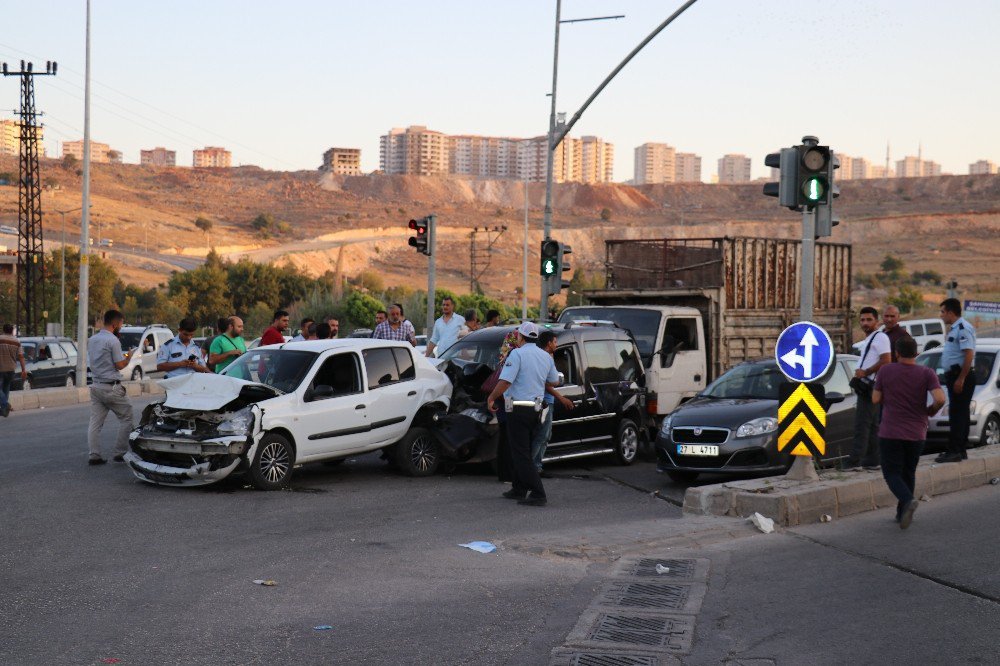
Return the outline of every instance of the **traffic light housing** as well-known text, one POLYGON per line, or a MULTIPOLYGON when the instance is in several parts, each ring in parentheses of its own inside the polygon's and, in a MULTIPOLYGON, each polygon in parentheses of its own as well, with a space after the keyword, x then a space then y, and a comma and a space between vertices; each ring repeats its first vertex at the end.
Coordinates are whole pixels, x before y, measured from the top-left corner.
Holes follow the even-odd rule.
POLYGON ((799 154, 797 148, 784 148, 778 153, 773 153, 766 156, 765 161, 766 166, 780 169, 780 179, 778 183, 772 182, 766 183, 763 188, 763 193, 767 196, 779 197, 779 204, 792 210, 799 210, 799 205, 796 193, 799 154))
POLYGON ((817 206, 827 205, 832 201, 831 190, 834 155, 828 146, 813 145, 807 143, 796 147, 798 158, 796 178, 796 188, 797 206, 811 209, 817 206))
POLYGON ((560 242, 550 239, 542 240, 540 254, 541 259, 540 266, 540 275, 545 278, 551 278, 559 273, 559 258, 560 242))
POLYGON ((430 217, 416 219, 410 219, 408 225, 409 229, 416 233, 408 239, 408 244, 419 252, 430 257, 429 238, 429 229, 430 217))
POLYGON ((569 281, 563 278, 563 273, 570 271, 571 267, 567 255, 572 254, 572 248, 567 244, 558 242, 558 265, 559 269, 553 279, 555 288, 552 290, 554 294, 564 289, 568 289, 570 285, 569 281))
POLYGON ((833 200, 841 195, 835 180, 835 170, 840 167, 840 160, 831 150, 828 161, 827 168, 828 203, 816 207, 816 223, 815 234, 816 238, 832 236, 833 227, 838 225, 840 221, 833 213, 833 200))

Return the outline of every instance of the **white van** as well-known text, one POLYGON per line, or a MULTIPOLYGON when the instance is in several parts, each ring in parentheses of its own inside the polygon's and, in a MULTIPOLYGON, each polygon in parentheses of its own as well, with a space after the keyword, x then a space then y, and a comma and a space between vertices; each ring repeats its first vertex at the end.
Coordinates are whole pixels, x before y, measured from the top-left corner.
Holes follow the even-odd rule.
MULTIPOLYGON (((908 332, 917 344, 918 353, 941 346, 944 341, 944 324, 940 319, 930 318, 929 319, 907 320, 899 322, 899 326, 908 332)), ((864 347, 864 339, 854 345, 857 354, 862 355, 864 347)), ((884 326, 880 326, 879 331, 883 330, 884 326)))
POLYGON ((160 324, 154 324, 147 326, 123 326, 120 333, 123 350, 131 352, 128 365, 120 371, 125 380, 139 380, 156 372, 157 360, 157 354, 161 345, 172 339, 174 335, 166 325, 160 324))

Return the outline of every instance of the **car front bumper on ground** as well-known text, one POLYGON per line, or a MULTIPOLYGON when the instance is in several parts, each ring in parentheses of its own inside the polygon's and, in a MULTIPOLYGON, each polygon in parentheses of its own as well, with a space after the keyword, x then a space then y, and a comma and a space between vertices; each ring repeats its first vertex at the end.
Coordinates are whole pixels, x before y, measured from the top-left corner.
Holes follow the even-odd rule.
POLYGON ((775 433, 735 439, 730 431, 724 441, 710 444, 719 447, 718 456, 682 455, 678 453, 678 444, 692 442, 676 442, 672 436, 665 436, 661 431, 657 436, 655 445, 658 459, 658 468, 665 471, 673 470, 702 473, 733 474, 751 474, 773 472, 782 472, 788 468, 788 457, 777 452, 775 433))
POLYGON ((145 438, 134 432, 131 437, 130 450, 123 458, 136 477, 143 481, 159 485, 186 486, 200 486, 218 482, 232 474, 246 458, 243 454, 247 453, 250 447, 247 436, 222 437, 203 441, 195 441, 176 438, 145 438), (190 465, 181 465, 181 461, 191 461, 190 465))

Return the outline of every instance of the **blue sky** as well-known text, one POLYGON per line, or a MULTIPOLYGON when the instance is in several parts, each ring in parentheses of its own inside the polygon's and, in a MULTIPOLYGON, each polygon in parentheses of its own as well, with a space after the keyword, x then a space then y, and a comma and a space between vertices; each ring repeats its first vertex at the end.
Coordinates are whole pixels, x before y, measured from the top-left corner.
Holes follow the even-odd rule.
MULTIPOLYGON (((192 148, 221 144, 233 151, 234 162, 279 169, 312 169, 330 145, 360 147, 365 170, 378 167, 378 137, 392 127, 420 124, 444 132, 534 137, 547 131, 555 0, 397 2, 181 0, 93 0, 93 138, 123 151, 126 162, 137 162, 140 149, 163 145, 178 151, 178 162, 190 165, 192 148)), ((634 146, 659 140, 703 156, 703 179, 710 180, 720 156, 731 151, 753 157, 754 177, 766 175, 763 155, 813 133, 840 152, 882 163, 889 140, 894 160, 923 148, 924 158, 939 161, 948 173, 966 173, 969 163, 982 158, 1000 162, 1000 132, 994 127, 1000 97, 995 70, 1000 58, 1000 4, 992 0, 824 0, 701 0, 636 57, 586 113, 573 134, 596 134, 616 144, 615 179, 631 178, 634 146)), ((0 60, 59 61, 59 77, 37 80, 37 106, 48 114, 46 145, 52 155, 60 142, 83 136, 84 0, 35 0, 6 7, 0 37, 0 60)), ((624 20, 563 25, 560 58, 559 108, 571 114, 625 54, 681 3, 646 0, 563 0, 563 18, 626 14, 624 20)), ((16 79, 0 79, 0 115, 7 118, 19 102, 16 79)))

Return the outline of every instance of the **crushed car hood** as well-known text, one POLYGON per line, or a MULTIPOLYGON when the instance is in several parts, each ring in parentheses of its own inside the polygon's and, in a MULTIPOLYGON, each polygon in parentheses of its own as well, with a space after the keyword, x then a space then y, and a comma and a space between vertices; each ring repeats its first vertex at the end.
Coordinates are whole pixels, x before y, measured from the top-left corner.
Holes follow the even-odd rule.
POLYGON ((260 383, 252 382, 222 375, 207 373, 191 373, 181 376, 160 380, 157 383, 166 390, 166 399, 162 405, 175 409, 198 410, 208 411, 217 410, 231 403, 242 396, 249 402, 256 402, 281 395, 280 391, 260 383))

